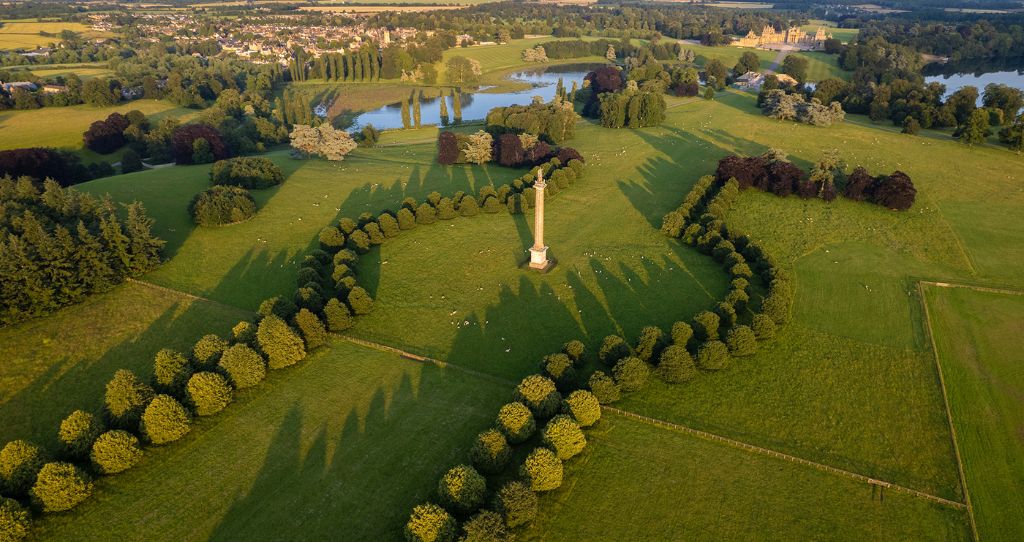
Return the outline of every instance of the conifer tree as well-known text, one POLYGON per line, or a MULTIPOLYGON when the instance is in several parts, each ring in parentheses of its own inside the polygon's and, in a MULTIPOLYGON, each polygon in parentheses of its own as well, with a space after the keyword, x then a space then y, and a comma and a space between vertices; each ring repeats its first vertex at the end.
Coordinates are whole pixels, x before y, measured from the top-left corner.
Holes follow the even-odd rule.
POLYGON ((448 111, 446 101, 446 96, 442 93, 439 100, 440 102, 440 121, 443 127, 449 125, 448 111))
POLYGON ((457 125, 462 122, 461 93, 461 89, 457 88, 453 92, 453 107, 454 121, 457 125))

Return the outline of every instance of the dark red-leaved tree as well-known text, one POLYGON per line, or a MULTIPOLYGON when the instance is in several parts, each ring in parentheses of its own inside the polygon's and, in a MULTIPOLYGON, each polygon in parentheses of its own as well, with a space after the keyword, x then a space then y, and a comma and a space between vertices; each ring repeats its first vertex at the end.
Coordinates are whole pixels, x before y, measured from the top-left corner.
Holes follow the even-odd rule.
POLYGON ((522 163, 524 159, 524 152, 522 144, 517 134, 507 133, 498 137, 498 153, 497 161, 502 165, 508 167, 513 167, 522 163))
POLYGON ((76 155, 49 148, 25 148, 0 151, 0 176, 7 175, 13 177, 28 176, 41 181, 46 178, 52 178, 63 186, 69 186, 76 183, 89 180, 88 172, 80 163, 76 155))
POLYGON ((563 147, 558 150, 557 155, 556 155, 560 162, 564 165, 568 164, 568 162, 574 159, 580 160, 582 162, 586 162, 576 149, 569 147, 563 147))
POLYGON ((844 191, 844 196, 849 199, 857 201, 863 201, 871 197, 871 193, 875 180, 864 167, 858 167, 848 176, 844 191))
POLYGON ((524 157, 526 161, 533 165, 539 164, 548 160, 552 153, 550 145, 543 141, 539 141, 526 152, 524 157))
POLYGON ((787 196, 791 194, 804 175, 803 171, 798 167, 790 162, 782 161, 778 161, 771 163, 768 167, 768 187, 769 191, 781 197, 787 196))
POLYGON ((916 190, 909 176, 900 171, 895 171, 887 177, 882 176, 877 180, 872 197, 873 202, 886 208, 903 211, 908 209, 913 205, 916 195, 916 190))
POLYGON ((817 197, 819 185, 816 183, 808 179, 803 179, 798 181, 796 187, 796 192, 798 196, 804 199, 809 199, 817 197))
POLYGON ((762 184, 758 181, 766 178, 768 162, 763 156, 746 158, 733 155, 720 159, 716 173, 716 177, 721 184, 732 178, 736 179, 741 189, 762 184))
POLYGON ((224 142, 219 131, 215 128, 206 124, 187 124, 176 127, 172 135, 172 150, 176 162, 180 164, 193 164, 194 142, 198 139, 203 138, 209 143, 211 152, 215 160, 221 160, 230 156, 230 152, 224 142))
POLYGON ((100 120, 92 123, 89 128, 83 135, 83 140, 86 147, 95 152, 102 154, 108 154, 113 152, 123 146, 125 142, 123 135, 123 128, 118 128, 118 124, 100 120))
POLYGON ((623 83, 622 78, 621 71, 613 66, 606 66, 593 71, 588 74, 584 79, 590 81, 590 85, 595 94, 607 92, 613 92, 622 88, 623 83))
POLYGON ((450 165, 455 163, 458 158, 458 144, 456 135, 448 131, 443 131, 439 133, 438 142, 438 152, 437 159, 438 163, 445 165, 450 165))

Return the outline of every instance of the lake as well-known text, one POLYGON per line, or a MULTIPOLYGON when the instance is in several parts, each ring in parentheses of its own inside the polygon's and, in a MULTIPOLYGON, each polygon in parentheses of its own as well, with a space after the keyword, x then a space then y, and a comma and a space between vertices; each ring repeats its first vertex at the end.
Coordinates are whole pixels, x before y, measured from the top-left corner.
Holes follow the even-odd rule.
MULTIPOLYGON (((502 106, 531 104, 534 96, 539 96, 548 103, 555 95, 558 80, 562 78, 566 91, 570 90, 574 81, 582 89, 582 82, 587 73, 600 65, 568 65, 517 72, 509 76, 510 79, 527 82, 533 86, 529 89, 512 92, 486 92, 486 87, 476 92, 465 92, 461 93, 462 118, 465 122, 483 120, 492 108, 502 106)), ((354 132, 369 124, 378 129, 389 129, 402 128, 401 102, 361 113, 354 118, 348 130, 354 132)), ((440 125, 440 98, 428 98, 421 101, 421 125, 440 125)), ((450 120, 454 118, 454 109, 451 95, 445 98, 450 120)))
POLYGON ((946 85, 945 99, 964 86, 975 86, 979 92, 978 105, 981 105, 981 98, 985 86, 992 83, 1003 84, 1020 89, 1024 89, 1024 62, 1020 59, 994 64, 978 63, 970 66, 960 65, 942 65, 932 64, 927 66, 924 71, 926 83, 937 82, 946 85))

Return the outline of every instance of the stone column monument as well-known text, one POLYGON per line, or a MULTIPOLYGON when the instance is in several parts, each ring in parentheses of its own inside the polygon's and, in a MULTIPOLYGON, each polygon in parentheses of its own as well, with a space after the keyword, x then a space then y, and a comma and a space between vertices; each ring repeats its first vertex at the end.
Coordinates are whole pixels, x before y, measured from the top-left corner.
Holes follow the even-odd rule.
POLYGON ((534 269, 543 270, 549 266, 550 262, 547 257, 547 251, 548 247, 544 244, 543 238, 544 228, 544 193, 546 185, 541 170, 537 171, 537 180, 533 186, 535 193, 535 243, 530 250, 531 256, 529 267, 534 269))

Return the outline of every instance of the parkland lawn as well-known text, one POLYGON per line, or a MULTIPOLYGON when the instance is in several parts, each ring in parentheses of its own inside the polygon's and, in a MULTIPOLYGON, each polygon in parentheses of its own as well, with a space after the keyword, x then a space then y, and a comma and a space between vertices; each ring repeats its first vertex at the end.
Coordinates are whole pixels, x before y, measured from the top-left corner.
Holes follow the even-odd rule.
MULTIPOLYGON (((762 242, 797 279, 793 322, 776 340, 727 369, 672 388, 655 382, 617 407, 871 476, 954 501, 963 501, 942 394, 915 282, 924 279, 1024 287, 1022 162, 1004 149, 965 147, 936 132, 912 137, 856 119, 828 129, 770 120, 755 109, 753 96, 729 91, 712 100, 675 101, 663 126, 614 132, 583 121, 571 142, 588 160, 585 178, 547 203, 546 239, 559 266, 545 276, 516 270, 532 238, 532 216, 484 215, 418 227, 364 256, 358 272, 377 307, 350 332, 510 380, 535 371, 541 356, 578 337, 592 348, 608 333, 623 333, 631 342, 645 324, 668 325, 714 305, 728 279, 710 259, 660 236, 656 229, 695 181, 728 153, 756 154, 777 146, 804 168, 832 149, 876 174, 900 169, 913 177, 919 196, 912 210, 900 214, 864 203, 807 201, 746 191, 733 208, 727 221, 762 242)), ((396 538, 411 505, 429 497, 440 472, 463 460, 473 435, 489 427, 497 406, 508 399, 512 384, 416 365, 341 342, 292 370, 282 371, 215 418, 202 421, 184 443, 148 450, 144 463, 125 475, 100 481, 96 497, 74 512, 40 521, 42 539, 66 539, 151 525, 146 538, 228 537, 309 529, 312 535, 396 538)), ((706 538, 749 538, 748 525, 798 539, 895 538, 961 540, 970 537, 967 519, 957 509, 888 490, 881 502, 870 486, 612 417, 590 434, 592 448, 570 464, 564 489, 543 497, 539 531, 546 539, 658 537, 658 532, 636 531, 635 518, 672 521, 673 531, 706 538)), ((382 139, 382 147, 356 150, 343 162, 296 161, 274 152, 288 179, 278 188, 254 192, 261 210, 248 222, 220 228, 193 228, 185 210, 190 199, 208 184, 205 166, 177 167, 108 178, 82 185, 88 191, 146 203, 171 259, 143 280, 210 299, 227 313, 208 317, 213 333, 238 320, 224 305, 252 310, 266 296, 293 292, 295 268, 323 225, 342 217, 397 207, 402 198, 500 185, 522 173, 497 166, 438 166, 426 128, 382 139)), ((18 403, 19 417, 56 420, 75 406, 93 406, 114 367, 144 367, 159 344, 187 344, 202 331, 186 325, 179 340, 163 322, 146 345, 133 353, 110 344, 61 366, 89 373, 76 405, 35 400, 18 403), (105 369, 87 372, 98 358, 105 369)), ((32 373, 3 384, 11 390, 44 389, 50 376, 32 373)), ((62 312, 52 318, 69 332, 89 336, 88 322, 62 312)), ((46 424, 25 421, 8 436, 42 437, 46 424)), ((129 321, 128 307, 115 306, 110 325, 149 327, 129 321)), ((140 300, 155 322, 166 300, 140 300)), ((973 502, 978 518, 995 513, 980 495, 973 502)), ((962 443, 969 478, 973 460, 990 469, 962 443)), ((1001 350, 994 347, 976 350, 982 365, 1001 350)), ((42 350, 23 363, 53 363, 42 350)), ((975 408, 952 392, 953 408, 975 408)), ((4 402, 0 414, 6 419, 13 403, 4 402)))
POLYGON ((0 50, 33 49, 58 43, 60 39, 58 35, 65 30, 75 32, 86 38, 92 38, 111 37, 111 33, 94 31, 87 25, 81 23, 58 21, 42 22, 32 19, 10 20, 0 21, 0 50))

